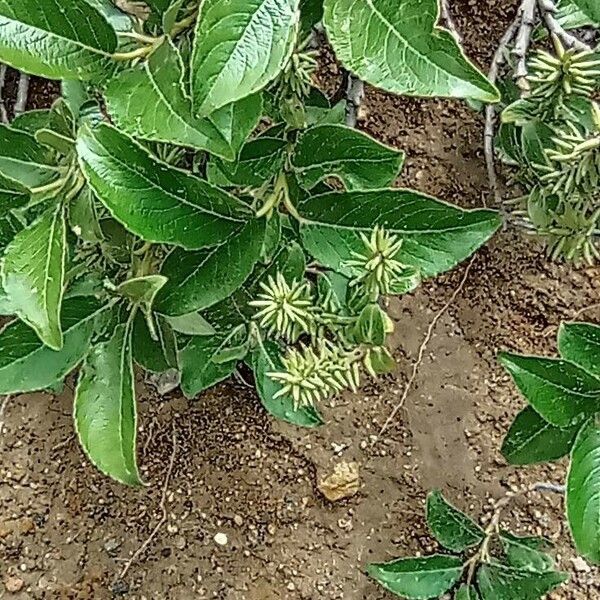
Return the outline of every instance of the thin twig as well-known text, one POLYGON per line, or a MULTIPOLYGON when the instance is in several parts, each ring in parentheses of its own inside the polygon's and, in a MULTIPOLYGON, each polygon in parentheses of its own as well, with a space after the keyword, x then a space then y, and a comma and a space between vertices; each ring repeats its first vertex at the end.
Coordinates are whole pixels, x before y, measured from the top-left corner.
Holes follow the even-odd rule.
MULTIPOLYGON (((502 197, 499 189, 494 160, 494 132, 496 116, 496 111, 494 105, 488 104, 485 110, 484 149, 489 183, 496 205, 496 206, 502 206, 502 197)), ((500 67, 504 62, 506 58, 505 54, 507 47, 514 37, 518 28, 522 12, 521 8, 516 19, 510 25, 501 39, 494 55, 488 75, 488 78, 493 85, 497 81, 500 67)))
POLYGON ((462 38, 454 21, 451 12, 449 8, 449 4, 448 0, 441 0, 441 18, 443 23, 445 27, 453 36, 458 43, 462 43, 462 38))
POLYGON ((0 405, 0 435, 2 435, 4 427, 4 423, 3 416, 7 406, 12 397, 11 395, 6 395, 8 396, 5 396, 0 405))
POLYGON ((8 115, 5 104, 3 96, 3 91, 6 78, 7 67, 5 64, 1 64, 0 67, 0 121, 5 124, 9 123, 8 115))
POLYGON ((517 60, 515 72, 515 78, 518 86, 524 94, 530 90, 530 86, 527 77, 528 73, 527 64, 527 57, 530 45, 532 32, 535 25, 536 0, 524 0, 520 10, 520 24, 515 43, 513 53, 517 60))
POLYGON ((568 48, 574 48, 578 50, 591 50, 590 46, 586 44, 568 32, 563 28, 555 17, 557 10, 555 3, 551 0, 538 0, 538 6, 546 27, 551 34, 553 34, 560 39, 564 46, 568 48))
POLYGON ((173 426, 172 437, 172 450, 166 475, 163 483, 161 499, 159 506, 161 510, 161 517, 156 525, 153 529, 148 537, 125 564, 118 578, 123 580, 133 563, 142 555, 152 542, 157 533, 167 520, 168 516, 166 505, 168 491, 175 460, 177 445, 177 438, 175 428, 173 426))
POLYGON ((348 78, 346 115, 346 125, 350 127, 356 127, 360 114, 361 105, 365 94, 364 83, 359 79, 350 74, 348 78))
POLYGON ((25 112, 28 100, 29 90, 30 76, 24 73, 21 73, 19 80, 17 93, 17 97, 15 102, 13 111, 15 116, 17 116, 25 112))
POLYGON ((583 314, 588 311, 600 308, 600 303, 596 303, 586 307, 584 307, 580 309, 573 314, 571 318, 573 320, 578 318, 583 314))
POLYGON ((454 302, 463 289, 475 260, 475 256, 473 256, 465 268, 461 281, 448 300, 434 317, 429 325, 423 341, 418 350, 417 360, 413 363, 411 375, 405 386, 399 402, 395 406, 381 428, 372 445, 376 443, 394 420, 397 414, 402 408, 417 377, 419 369, 424 359, 425 350, 431 339, 437 323, 454 302))
POLYGON ((566 486, 551 483, 543 482, 539 482, 534 484, 530 487, 530 491, 535 492, 539 492, 543 493, 546 492, 558 494, 566 494, 566 486))

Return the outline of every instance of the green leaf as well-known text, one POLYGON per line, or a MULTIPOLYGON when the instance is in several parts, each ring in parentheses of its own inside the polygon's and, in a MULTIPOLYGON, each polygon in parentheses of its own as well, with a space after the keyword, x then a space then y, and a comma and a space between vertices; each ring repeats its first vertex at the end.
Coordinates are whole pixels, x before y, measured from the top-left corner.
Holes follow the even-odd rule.
POLYGON ((50 150, 38 143, 33 135, 6 125, 0 124, 0 173, 4 178, 15 182, 28 189, 42 186, 59 177, 59 172, 50 150))
POLYGON ((493 563, 481 565, 477 575, 479 589, 483 600, 538 600, 563 583, 568 580, 568 574, 559 572, 535 573, 528 570, 520 570, 493 563))
POLYGON ((573 4, 575 4, 581 11, 585 15, 595 23, 600 23, 600 4, 598 4, 597 0, 572 0, 573 4))
POLYGON ((156 310, 170 316, 178 316, 210 307, 231 295, 246 281, 260 257, 265 231, 265 220, 250 220, 241 230, 233 232, 221 245, 195 252, 186 252, 177 248, 170 254, 163 265, 161 273, 168 278, 168 282, 159 293, 156 300, 156 310))
POLYGON ((436 598, 446 592, 458 582, 464 567, 462 560, 456 556, 434 555, 422 558, 404 558, 385 563, 372 563, 367 566, 367 573, 389 591, 399 596, 414 599, 423 599, 436 598))
POLYGON ((160 290, 164 287, 168 279, 161 275, 148 275, 127 280, 115 288, 117 293, 129 299, 135 305, 140 306, 145 313, 149 313, 152 308, 155 299, 160 290))
POLYGON ((320 125, 311 128, 301 135, 292 158, 292 166, 296 172, 300 184, 307 189, 311 189, 318 183, 329 176, 338 176, 349 190, 382 188, 391 185, 397 176, 404 161, 404 153, 380 143, 369 136, 355 129, 340 125, 320 125))
POLYGON ((297 426, 313 428, 323 424, 323 419, 314 406, 304 406, 295 408, 293 399, 289 396, 274 398, 275 394, 281 390, 281 384, 271 379, 266 373, 281 370, 282 366, 281 359, 281 350, 276 343, 266 340, 256 349, 252 357, 252 367, 254 372, 256 389, 263 405, 268 412, 275 417, 297 426))
POLYGON ((516 536, 506 531, 502 531, 500 537, 501 542, 505 553, 507 562, 511 567, 535 572, 544 573, 554 569, 554 558, 546 552, 551 546, 547 540, 537 537, 522 537, 516 536))
POLYGON ((153 339, 147 324, 147 320, 142 313, 138 312, 135 317, 133 328, 133 357, 136 362, 148 371, 155 373, 162 373, 172 368, 178 368, 177 353, 177 346, 174 332, 165 319, 158 317, 154 328, 157 339, 153 339))
POLYGON ((70 202, 68 210, 68 220, 70 228, 76 236, 86 243, 93 244, 97 244, 103 240, 103 236, 98 219, 94 195, 86 185, 79 194, 70 202))
POLYGON ((562 323, 559 330, 558 337, 558 349, 561 356, 565 359, 577 365, 591 374, 600 378, 600 326, 591 324, 590 323, 562 323))
POLYGON ((121 72, 109 82, 105 92, 105 98, 108 111, 118 128, 130 135, 153 141, 166 142, 200 150, 204 150, 228 160, 234 160, 242 142, 256 126, 260 115, 261 103, 260 98, 255 96, 223 108, 206 118, 197 118, 193 115, 191 99, 186 88, 184 65, 180 53, 171 41, 167 40, 155 50, 144 64, 121 72), (234 134, 232 127, 238 129, 234 134))
POLYGON ((60 314, 64 283, 66 251, 66 227, 63 209, 60 205, 45 213, 31 225, 18 233, 6 249, 1 269, 2 287, 19 317, 34 329, 44 343, 54 350, 59 350, 63 344, 60 322, 60 314))
POLYGON ((64 343, 61 350, 55 351, 45 346, 27 325, 17 320, 5 326, 0 333, 0 395, 43 390, 61 380, 76 367, 88 351, 94 328, 94 317, 107 307, 91 296, 79 296, 65 300, 62 308, 61 323, 64 334, 64 343))
POLYGON ((11 213, 9 212, 0 218, 0 253, 3 253, 5 249, 8 245, 23 228, 21 222, 11 213))
POLYGON ((454 600, 479 600, 479 595, 476 590, 474 586, 463 584, 457 591, 454 597, 454 600))
POLYGON ((136 463, 136 432, 137 424, 131 341, 131 323, 117 325, 111 338, 93 346, 84 363, 76 391, 74 409, 75 426, 81 445, 92 463, 102 472, 120 482, 129 485, 142 485, 136 463))
POLYGON ((125 13, 115 6, 114 0, 84 0, 99 11, 103 15, 113 28, 117 32, 130 31, 133 29, 133 21, 131 16, 125 13))
POLYGON ((535 410, 546 420, 553 425, 564 428, 573 426, 584 418, 600 410, 600 381, 575 365, 564 360, 531 356, 521 356, 503 352, 499 357, 500 361, 512 376, 517 386, 535 410))
POLYGON ((67 0, 0 0, 0 60, 19 70, 51 79, 88 79, 104 70, 109 55, 115 51, 117 44, 116 34, 104 16, 95 8, 86 2, 67 0))
POLYGON ((521 141, 524 158, 533 168, 535 165, 546 164, 548 160, 544 149, 553 147, 552 137, 555 135, 552 129, 547 125, 538 119, 526 122, 522 127, 521 132, 521 141))
POLYGON ((440 491, 434 490, 427 496, 427 510, 426 514, 427 522, 433 534, 442 546, 452 551, 461 552, 482 542, 485 536, 483 530, 469 517, 452 505, 445 499, 440 491))
POLYGON ((583 556, 596 564, 600 564, 600 427, 596 416, 585 423, 578 435, 571 454, 571 460, 567 482, 566 506, 569 524, 577 549, 583 556))
POLYGON ((389 319, 387 315, 379 305, 375 303, 371 303, 364 307, 358 317, 354 330, 354 334, 358 342, 374 346, 383 346, 386 340, 387 334, 387 323, 389 319))
POLYGON ((511 465, 526 465, 557 460, 569 454, 576 436, 579 429, 578 425, 567 428, 560 428, 551 424, 539 415, 530 405, 522 410, 517 416, 511 426, 503 442, 501 452, 511 465))
POLYGON ((187 249, 195 249, 220 243, 238 230, 248 218, 250 211, 240 201, 187 172, 172 167, 158 160, 134 140, 107 125, 101 125, 93 130, 88 127, 81 128, 77 143, 80 164, 90 186, 115 219, 132 232, 149 242, 174 244, 187 249))
POLYGON ((302 218, 301 235, 306 249, 319 261, 326 266, 341 273, 351 276, 344 264, 353 257, 352 252, 360 252, 364 249, 359 232, 369 234, 376 224, 405 241, 397 257, 400 262, 418 269, 424 277, 431 277, 454 267, 486 242, 502 223, 498 213, 487 210, 465 210, 414 191, 402 189, 338 193, 333 192, 306 199, 297 206, 302 218))
POLYGON ((323 14, 323 0, 300 0, 300 38, 302 39, 310 34, 312 29, 318 22, 322 20, 323 14))
POLYGON ((404 95, 457 97, 474 99, 486 102, 495 102, 499 100, 499 92, 475 67, 465 56, 450 32, 436 26, 439 15, 438 0, 404 0, 398 3, 385 0, 325 0, 324 24, 336 55, 346 68, 368 83, 394 93, 404 95))
POLYGON ((207 336, 216 334, 215 330, 201 315, 196 312, 192 312, 184 315, 171 317, 166 317, 166 319, 174 331, 190 336, 207 336))
POLYGON ((258 92, 277 76, 289 59, 294 45, 298 20, 299 0, 205 0, 200 5, 191 64, 192 78, 192 95, 196 113, 205 116, 226 105, 258 92))
POLYGON ((304 276, 306 266, 305 255, 300 245, 293 241, 289 244, 280 246, 269 264, 258 263, 248 278, 248 284, 240 287, 235 293, 226 299, 210 308, 205 314, 206 319, 214 326, 217 331, 228 330, 242 323, 249 321, 257 310, 247 304, 256 298, 256 294, 260 293, 260 282, 266 282, 269 275, 274 277, 279 271, 289 282, 304 276))
POLYGON ((218 159, 214 159, 209 162, 207 170, 208 180, 215 185, 229 186, 260 187, 273 177, 283 166, 287 144, 285 140, 267 137, 260 137, 246 143, 242 148, 239 158, 235 163, 228 163, 218 159))
POLYGON ((9 211, 15 208, 19 208, 27 203, 29 199, 29 192, 19 183, 11 180, 0 173, 0 214, 4 215, 9 211))
POLYGON ((235 370, 238 362, 237 357, 233 360, 224 362, 216 359, 221 353, 232 345, 236 343, 230 336, 216 335, 218 336, 193 336, 179 353, 179 361, 181 372, 181 388, 185 396, 190 399, 194 398, 201 392, 230 377, 235 370))
MULTIPOLYGON (((598 26, 600 21, 596 21, 588 16, 575 4, 575 0, 559 0, 556 4, 558 10, 555 16, 556 19, 565 30, 577 29, 590 26, 598 26)), ((547 36, 547 31, 543 29, 539 32, 541 37, 547 36)))

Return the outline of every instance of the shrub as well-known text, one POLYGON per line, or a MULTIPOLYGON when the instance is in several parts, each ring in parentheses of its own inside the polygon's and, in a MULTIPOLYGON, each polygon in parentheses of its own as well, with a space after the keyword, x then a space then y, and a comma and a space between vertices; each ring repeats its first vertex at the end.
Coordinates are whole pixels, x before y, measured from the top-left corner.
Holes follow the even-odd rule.
POLYGON ((503 353, 500 360, 530 404, 515 419, 503 443, 502 453, 512 465, 525 465, 554 461, 569 455, 570 463, 566 489, 566 507, 567 519, 576 545, 580 553, 592 562, 600 563, 600 525, 596 517, 600 510, 600 425, 598 418, 600 411, 600 326, 583 323, 564 323, 559 330, 558 339, 559 358, 551 358, 503 353))
POLYGON ((431 532, 439 544, 453 554, 438 554, 422 557, 401 558, 384 563, 369 564, 366 572, 380 584, 398 597, 418 599, 447 597, 447 592, 454 590, 454 600, 502 599, 511 600, 538 600, 569 579, 568 575, 556 570, 553 557, 548 553, 552 546, 546 539, 538 537, 517 536, 500 527, 501 510, 507 503, 509 496, 500 502, 485 530, 469 517, 450 504, 439 491, 433 491, 428 495, 426 517, 431 532))
MULTIPOLYGON (((149 1, 150 11, 127 15, 105 0, 7 0, 0 3, 0 60, 29 73, 62 81, 62 95, 49 110, 28 111, 0 130, 0 174, 2 186, 2 311, 15 317, 0 333, 0 394, 47 389, 78 368, 74 407, 75 426, 84 451, 100 470, 125 484, 141 484, 136 459, 136 409, 133 363, 152 373, 178 372, 184 394, 191 398, 234 373, 242 360, 251 366, 262 403, 272 415, 308 427, 322 423, 316 402, 347 387, 356 389, 362 376, 388 372, 394 364, 385 343, 393 326, 380 301, 385 295, 409 292, 422 280, 452 268, 483 244, 499 226, 499 217, 490 210, 466 211, 412 190, 391 188, 403 161, 403 154, 343 125, 344 104, 333 105, 311 85, 315 64, 311 28, 321 17, 321 3, 308 0, 259 0, 149 1)), ((395 93, 463 97, 485 102, 498 100, 497 90, 467 60, 450 34, 436 26, 436 0, 376 9, 375 4, 325 0, 323 19, 331 44, 344 65, 366 81, 395 93)))

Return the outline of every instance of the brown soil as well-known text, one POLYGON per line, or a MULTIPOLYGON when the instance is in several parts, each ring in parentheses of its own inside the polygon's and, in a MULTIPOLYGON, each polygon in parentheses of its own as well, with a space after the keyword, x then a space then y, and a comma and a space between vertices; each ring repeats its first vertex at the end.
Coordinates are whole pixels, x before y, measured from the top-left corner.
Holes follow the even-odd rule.
MULTIPOLYGON (((399 400, 427 328, 437 312, 451 296, 463 274, 464 266, 389 305, 397 326, 393 344, 398 367, 394 375, 323 407, 328 425, 316 431, 303 431, 272 420, 265 414, 251 389, 234 382, 224 383, 190 404, 176 394, 164 400, 141 388, 140 460, 149 488, 128 490, 103 478, 86 462, 72 434, 70 389, 58 397, 36 394, 12 399, 6 407, 4 436, 0 439, 0 575, 9 586, 22 579, 23 590, 13 594, 0 584, 0 599, 101 599, 122 596, 133 599, 312 600, 326 599, 373 600, 392 598, 363 575, 365 563, 434 549, 422 516, 427 490, 440 487, 458 506, 489 519, 490 503, 508 490, 538 481, 563 482, 564 463, 521 470, 507 466, 499 453, 502 436, 523 402, 494 357, 501 347, 535 353, 553 353, 556 326, 599 300, 599 269, 579 270, 547 263, 539 246, 514 231, 504 231, 477 254, 463 291, 437 324, 414 385, 395 422, 375 444, 374 437, 399 400), (315 483, 341 460, 359 463, 362 487, 355 497, 331 505, 319 493, 315 483), (164 517, 154 539, 121 579, 126 562, 164 517), (225 546, 214 542, 217 532, 228 536, 225 546)), ((378 137, 407 151, 407 164, 400 182, 464 206, 480 205, 489 197, 481 148, 482 118, 458 101, 397 99, 369 89, 362 127, 378 137)), ((540 494, 517 499, 506 513, 506 522, 518 531, 546 535, 556 542, 560 566, 571 573, 572 582, 551 598, 583 600, 600 597, 599 570, 583 568, 576 558, 564 521, 560 497, 540 494)), ((453 3, 469 54, 484 68, 513 10, 500 8, 496 0, 461 0, 453 3)), ((589 310, 585 317, 599 321, 600 311, 589 310)))

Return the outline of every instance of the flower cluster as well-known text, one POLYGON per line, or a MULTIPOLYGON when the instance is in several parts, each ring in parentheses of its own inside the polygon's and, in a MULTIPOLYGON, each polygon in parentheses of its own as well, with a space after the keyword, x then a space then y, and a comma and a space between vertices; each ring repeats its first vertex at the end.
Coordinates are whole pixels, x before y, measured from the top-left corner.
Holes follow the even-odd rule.
POLYGON ((396 259, 402 247, 402 241, 397 236, 389 234, 383 227, 376 226, 369 237, 362 233, 360 234, 364 247, 363 252, 352 252, 352 259, 345 262, 345 266, 356 270, 359 274, 351 281, 351 285, 360 287, 369 301, 376 301, 379 296, 392 293, 394 283, 403 276, 407 267, 396 259))
POLYGON ((274 396, 279 397, 288 395, 293 398, 295 407, 311 405, 318 401, 326 398, 347 388, 357 391, 360 381, 360 365, 357 353, 349 352, 326 340, 320 340, 316 348, 303 346, 299 349, 292 348, 282 360, 283 371, 267 373, 270 378, 281 383, 282 387, 274 396))
POLYGON ((277 273, 275 277, 269 276, 266 283, 259 282, 263 292, 258 295, 258 299, 250 302, 250 306, 259 309, 254 317, 265 330, 268 335, 282 338, 290 342, 295 342, 302 333, 308 333, 314 329, 314 316, 312 310, 313 304, 309 282, 303 281, 293 281, 290 285, 281 273, 277 273))

